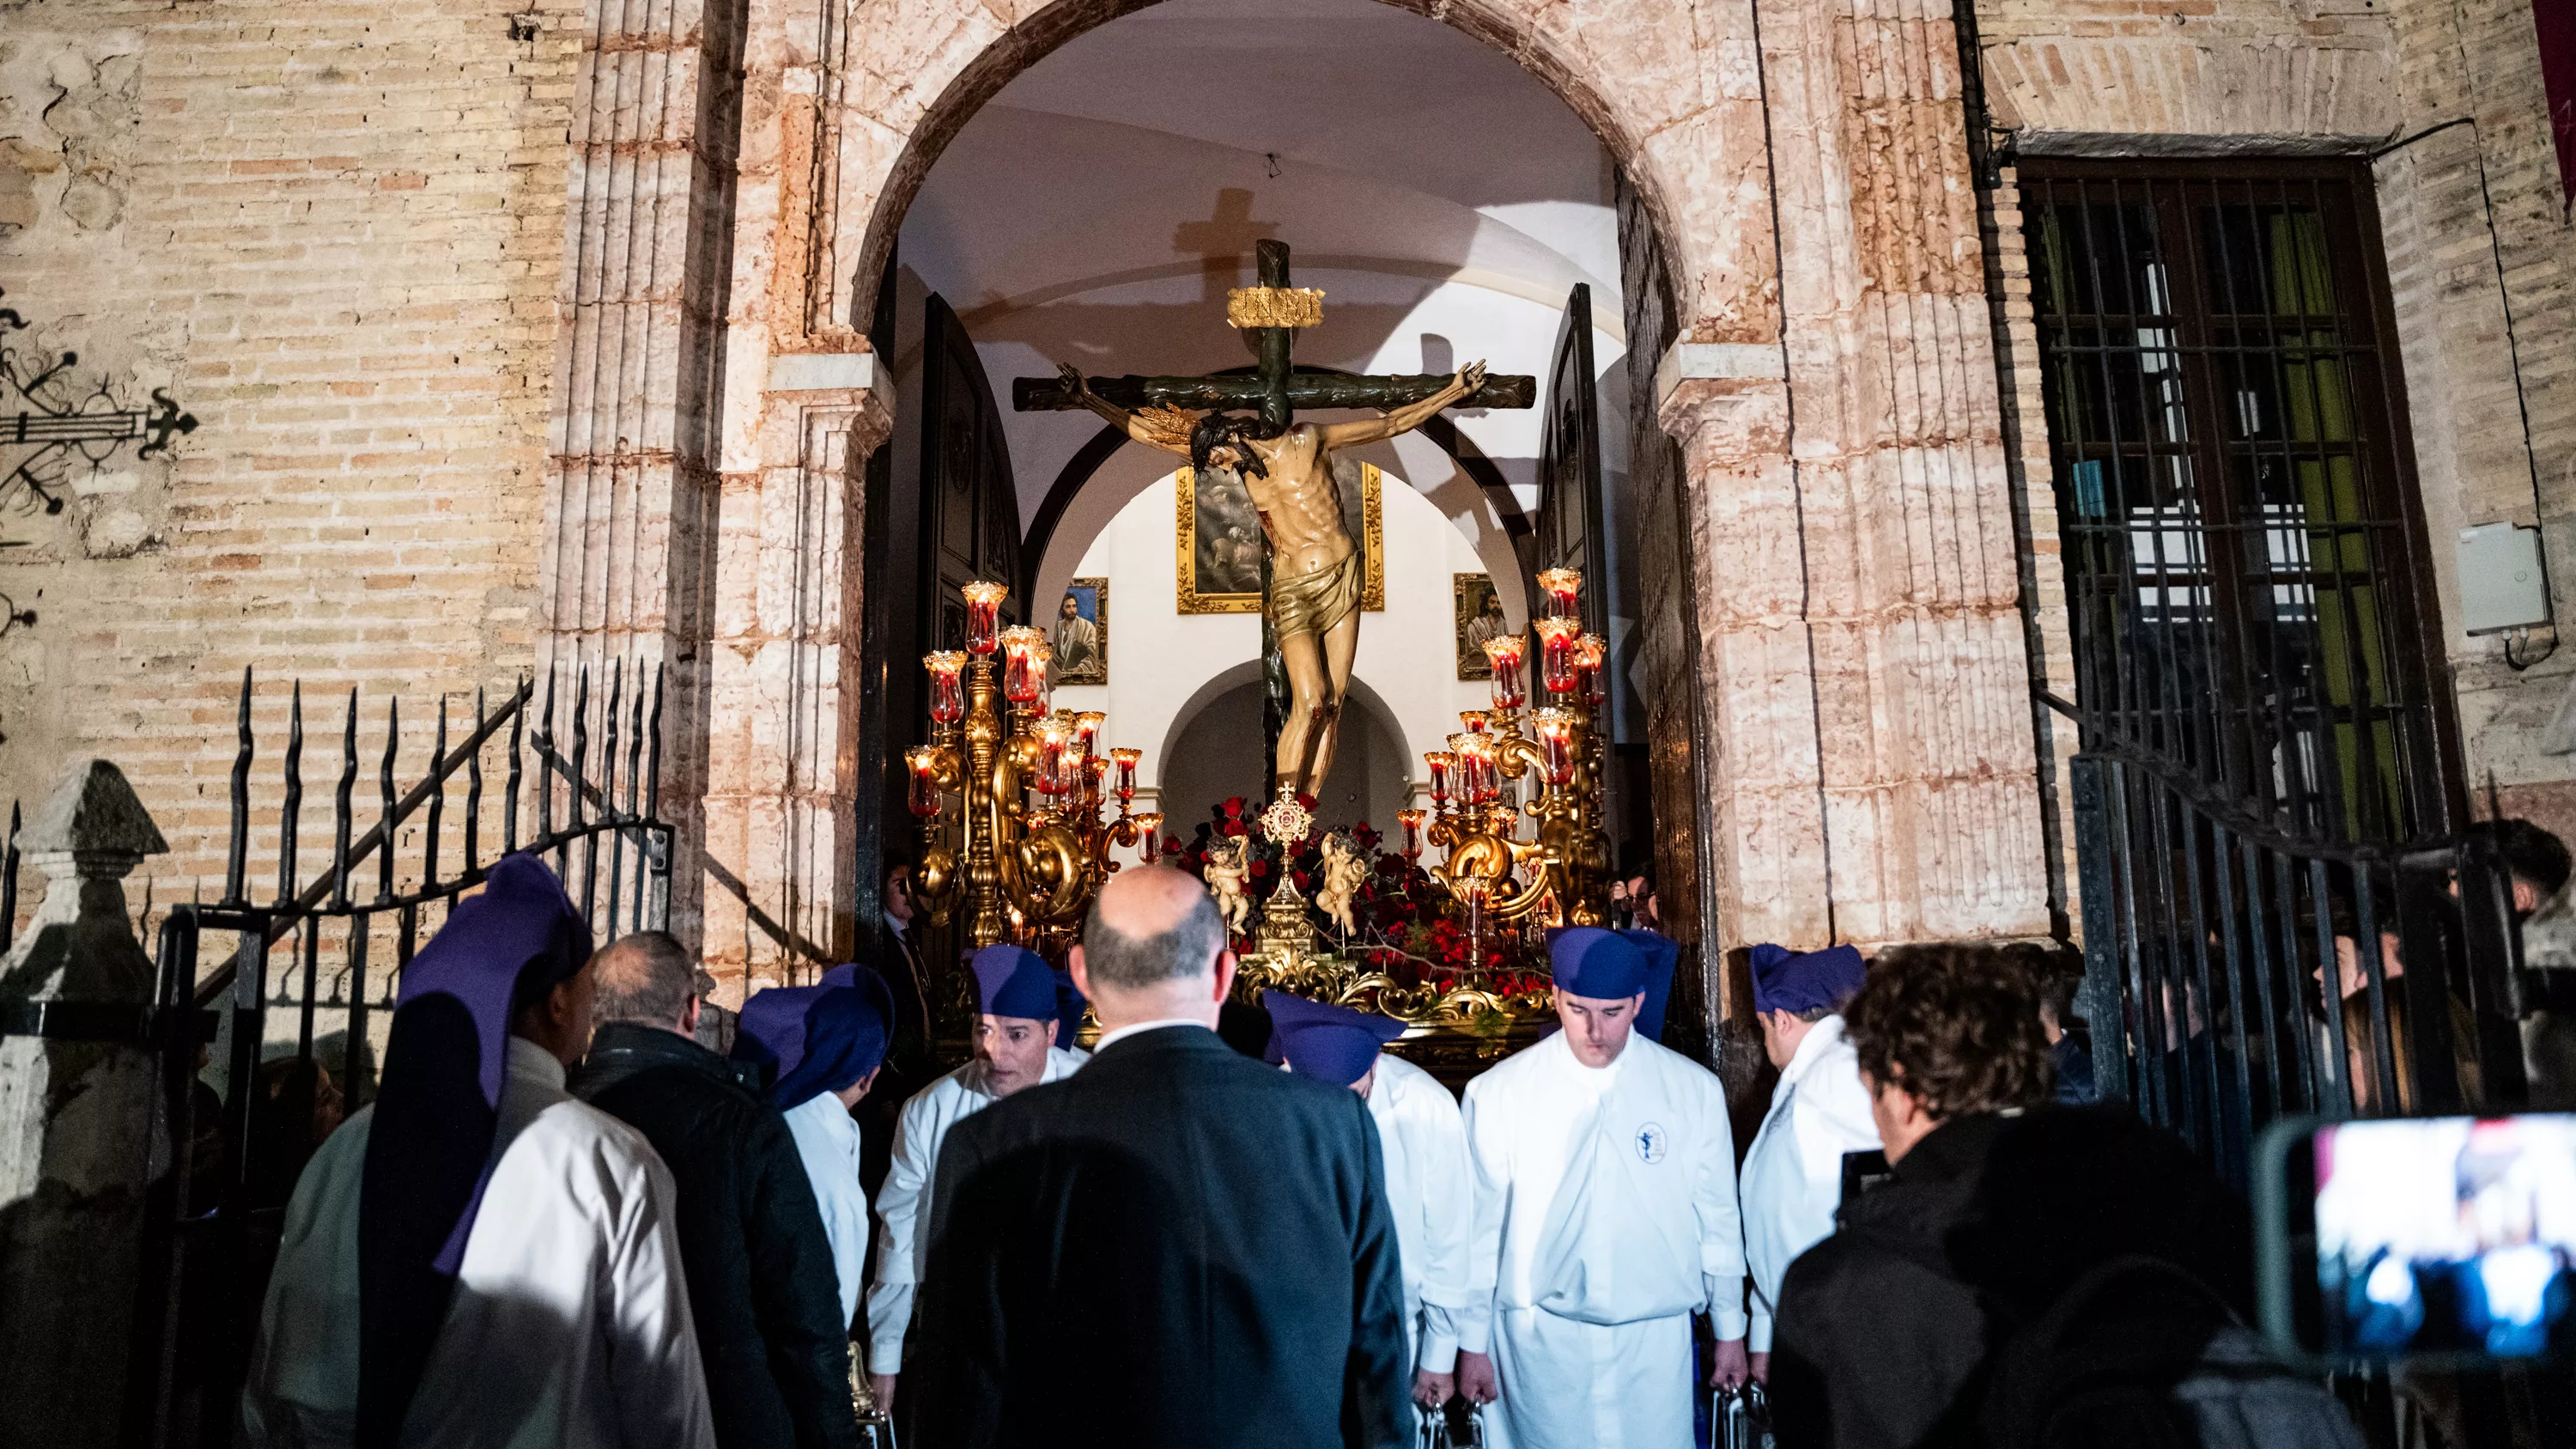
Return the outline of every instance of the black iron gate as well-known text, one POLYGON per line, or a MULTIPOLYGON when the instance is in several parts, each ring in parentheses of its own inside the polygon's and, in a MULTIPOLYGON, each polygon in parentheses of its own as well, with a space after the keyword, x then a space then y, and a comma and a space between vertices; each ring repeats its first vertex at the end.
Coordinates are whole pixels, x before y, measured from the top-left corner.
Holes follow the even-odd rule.
POLYGON ((2088 980, 2080 998, 2102 1087, 2193 1140, 2228 1176, 2244 1181, 2254 1133, 2273 1116, 2458 1109, 2519 1101, 2523 1080, 2511 993, 2520 953, 2511 886, 2491 841, 2470 830, 2366 164, 2355 162, 2024 161, 2021 179, 2078 697, 2050 703, 2077 722, 2081 749, 2071 775, 2088 980))
MULTIPOLYGON (((452 747, 445 701, 430 727, 427 771, 397 793, 405 736, 399 699, 386 703, 381 752, 372 750, 376 819, 360 833, 361 707, 353 689, 341 719, 327 867, 304 881, 305 729, 300 684, 292 694, 275 820, 273 897, 254 899, 253 685, 246 671, 238 704, 224 896, 216 904, 175 907, 157 929, 158 1019, 199 1026, 160 1034, 171 1166, 153 1182, 138 1309, 129 1440, 146 1446, 229 1444, 245 1365, 289 1193, 302 1167, 334 1125, 373 1097, 375 1051, 413 952, 504 853, 528 852, 551 864, 603 943, 627 931, 661 927, 666 917, 673 831, 660 817, 661 673, 615 664, 547 680, 541 702, 526 680, 495 708, 478 694, 470 727, 452 747), (208 942, 227 942, 229 955, 211 971, 201 970, 208 942)), ((3 877, 14 904, 15 846, 3 877)))

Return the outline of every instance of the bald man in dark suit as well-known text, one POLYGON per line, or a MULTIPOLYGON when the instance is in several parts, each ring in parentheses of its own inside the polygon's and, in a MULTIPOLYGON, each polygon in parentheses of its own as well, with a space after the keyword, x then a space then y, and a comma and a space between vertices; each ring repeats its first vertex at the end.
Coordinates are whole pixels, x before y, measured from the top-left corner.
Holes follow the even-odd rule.
POLYGON ((936 1178, 915 1351, 906 1377, 916 1443, 934 1449, 1024 1444, 1379 1449, 1411 1438, 1400 1267, 1374 1126, 1358 1094, 1271 1069, 1226 1047, 1212 1029, 1234 973, 1221 922, 1199 881, 1166 867, 1124 870, 1105 886, 1070 966, 1104 1028, 1092 1062, 1078 1076, 1026 1090, 958 1124, 944 1143, 936 1178))

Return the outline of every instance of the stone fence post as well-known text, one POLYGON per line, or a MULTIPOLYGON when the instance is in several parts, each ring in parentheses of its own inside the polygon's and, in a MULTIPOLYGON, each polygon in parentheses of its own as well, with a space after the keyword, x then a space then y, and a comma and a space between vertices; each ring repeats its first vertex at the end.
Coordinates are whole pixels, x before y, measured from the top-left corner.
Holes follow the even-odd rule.
POLYGON ((6 1438, 30 1449, 106 1445, 121 1439, 148 1185, 169 1155, 153 1141, 159 1076, 155 1054, 136 1032, 155 1000, 154 964, 130 926, 122 880, 144 857, 169 848, 118 767, 103 759, 80 764, 19 830, 19 849, 48 877, 44 901, 0 967, 0 1055, 0 1362, 10 1374, 6 1438), (122 1040, 110 1034, 119 1021, 131 1021, 122 1040))

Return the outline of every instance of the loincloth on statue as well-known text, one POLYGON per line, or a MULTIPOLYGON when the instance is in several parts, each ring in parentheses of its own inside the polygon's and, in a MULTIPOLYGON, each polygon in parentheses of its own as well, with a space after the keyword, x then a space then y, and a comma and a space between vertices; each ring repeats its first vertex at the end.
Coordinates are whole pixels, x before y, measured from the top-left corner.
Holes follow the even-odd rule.
POLYGON ((1272 580, 1267 608, 1276 638, 1282 641, 1301 634, 1324 636, 1358 609, 1363 591, 1364 569, 1361 550, 1355 546, 1342 560, 1310 573, 1272 580))

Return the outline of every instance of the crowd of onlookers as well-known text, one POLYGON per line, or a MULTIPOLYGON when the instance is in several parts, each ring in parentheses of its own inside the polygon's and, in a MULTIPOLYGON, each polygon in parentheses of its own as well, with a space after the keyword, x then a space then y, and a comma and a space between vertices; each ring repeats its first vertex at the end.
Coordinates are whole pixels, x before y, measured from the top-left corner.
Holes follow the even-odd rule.
MULTIPOLYGON (((1113 876, 1065 970, 1007 944, 965 962, 975 1008, 972 1060, 940 1073, 900 866, 873 959, 717 1009, 691 950, 656 931, 593 948, 588 926, 542 863, 510 857, 406 968, 375 1102, 345 1120, 329 1076, 309 1063, 277 1063, 257 1077, 260 1191, 288 1208, 242 1411, 251 1444, 858 1445, 867 1413, 889 1411, 911 1444, 1395 1442, 1473 1419, 1495 1447, 1705 1444, 1715 1415, 1764 1397, 1779 1445, 2049 1444, 2342 1446, 2359 1442, 2324 1390, 2271 1361, 2252 1332, 2253 1252, 2245 1203, 2177 1138, 2094 1096, 2093 1050, 2075 1011, 2082 961, 2064 948, 1986 942, 1749 953, 1754 1009, 1774 1085, 1745 1151, 1717 1077, 1659 1041, 1679 949, 1660 932, 1650 876, 1620 882, 1612 927, 1552 934, 1557 1029, 1451 1090, 1389 1048, 1406 1026, 1366 1010, 1269 993, 1266 1062, 1227 1048, 1212 1029, 1235 995, 1226 933, 1197 880, 1161 867, 1113 876)), ((2566 848, 2511 821, 2493 828, 2525 914, 2566 885, 2566 848)))

